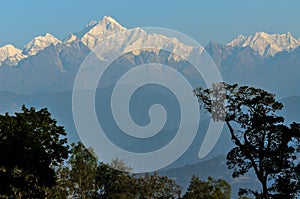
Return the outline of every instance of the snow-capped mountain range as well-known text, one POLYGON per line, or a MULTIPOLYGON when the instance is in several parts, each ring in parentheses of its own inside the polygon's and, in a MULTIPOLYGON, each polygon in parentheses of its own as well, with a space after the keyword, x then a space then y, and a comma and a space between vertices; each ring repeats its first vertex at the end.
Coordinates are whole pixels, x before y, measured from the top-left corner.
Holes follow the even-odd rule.
MULTIPOLYGON (((18 49, 9 44, 0 48, 0 80, 5 83, 0 84, 0 91, 11 91, 17 93, 34 93, 64 91, 72 90, 74 80, 82 62, 90 52, 100 43, 102 48, 97 50, 97 57, 106 60, 107 56, 117 51, 122 53, 126 52, 123 60, 119 60, 118 65, 108 79, 114 81, 123 71, 144 63, 160 63, 172 66, 188 77, 194 80, 198 78, 185 60, 202 51, 202 48, 191 46, 184 43, 178 38, 170 37, 160 34, 154 34, 146 29, 136 28, 128 30, 111 17, 104 16, 102 20, 91 22, 79 32, 71 34, 65 39, 61 41, 49 33, 36 37, 22 49, 18 49), (149 44, 155 47, 144 52, 143 47, 149 44), (115 31, 119 32, 117 39, 112 36, 115 31), (168 49, 169 53, 166 53, 160 49, 168 49)), ((300 62, 300 41, 292 37, 291 33, 283 34, 268 34, 261 31, 250 36, 239 36, 227 44, 210 43, 204 47, 219 68, 224 81, 257 86, 279 93, 283 96, 300 94, 299 82, 300 62)))
POLYGON ((235 39, 227 44, 228 46, 239 47, 244 47, 248 46, 250 47, 264 57, 273 56, 277 53, 283 51, 287 51, 289 52, 297 48, 300 44, 300 39, 296 39, 292 37, 291 33, 289 32, 286 34, 268 34, 264 32, 258 32, 253 35, 246 37, 242 35, 240 35, 235 39))
MULTIPOLYGON (((63 41, 61 41, 49 33, 47 33, 43 36, 37 36, 25 46, 23 50, 16 48, 10 44, 0 47, 0 65, 16 66, 22 60, 35 55, 40 51, 52 45, 54 46, 59 45, 63 46, 65 45, 69 45, 76 40, 79 40, 90 49, 94 49, 96 45, 109 35, 116 31, 126 30, 126 28, 121 25, 114 19, 105 15, 101 21, 92 21, 80 32, 72 34, 63 41)), ((241 35, 234 39, 226 45, 235 48, 240 48, 249 47, 260 55, 264 57, 274 56, 278 52, 286 51, 290 52, 300 46, 300 39, 296 39, 292 37, 291 33, 283 34, 270 34, 263 32, 258 32, 253 35, 247 36, 241 35)), ((167 46, 173 46, 173 48, 185 56, 192 52, 192 47, 182 43, 175 38, 167 38, 166 36, 155 34, 157 35, 150 34, 139 28, 135 28, 131 35, 127 35, 123 38, 119 38, 118 41, 112 44, 110 40, 106 40, 108 49, 106 49, 107 52, 117 46, 121 46, 126 43, 127 48, 137 48, 147 42, 158 43, 164 42, 167 46)))

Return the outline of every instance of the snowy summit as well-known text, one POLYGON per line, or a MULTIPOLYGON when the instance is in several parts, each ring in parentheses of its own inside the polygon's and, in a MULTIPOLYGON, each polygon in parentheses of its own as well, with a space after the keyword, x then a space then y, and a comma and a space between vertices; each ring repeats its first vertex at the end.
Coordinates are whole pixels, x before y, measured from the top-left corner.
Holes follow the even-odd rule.
POLYGON ((226 45, 240 48, 248 46, 252 48, 253 50, 257 52, 262 56, 266 57, 270 56, 274 56, 277 53, 282 51, 286 51, 290 52, 296 48, 300 45, 300 40, 295 39, 289 32, 286 34, 270 34, 263 32, 258 32, 253 35, 246 37, 242 35, 238 36, 237 38, 233 40, 229 43, 226 45))
POLYGON ((47 47, 51 45, 56 45, 62 42, 56 38, 52 35, 48 33, 46 33, 45 36, 40 36, 36 37, 26 45, 23 51, 23 54, 26 55, 30 56, 35 55, 41 50, 43 50, 47 47))
POLYGON ((87 26, 87 30, 89 30, 84 34, 83 35, 81 39, 82 42, 91 49, 94 48, 99 41, 99 38, 104 38, 111 33, 117 31, 121 31, 127 29, 122 26, 114 19, 113 18, 108 16, 104 16, 102 20, 98 22, 94 21, 90 22, 87 26))
POLYGON ((6 45, 0 48, 0 64, 1 66, 4 62, 5 63, 10 66, 14 66, 17 65, 20 60, 26 57, 26 56, 22 54, 22 50, 19 49, 14 47, 13 45, 9 44, 6 45))

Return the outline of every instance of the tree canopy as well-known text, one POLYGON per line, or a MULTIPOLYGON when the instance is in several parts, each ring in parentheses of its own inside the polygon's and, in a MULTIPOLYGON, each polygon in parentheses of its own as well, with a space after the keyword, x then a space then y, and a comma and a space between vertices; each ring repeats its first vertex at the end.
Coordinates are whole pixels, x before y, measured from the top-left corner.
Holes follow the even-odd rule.
POLYGON ((230 199, 231 193, 231 188, 229 184, 224 180, 220 179, 216 180, 212 177, 208 177, 207 181, 203 181, 199 179, 200 178, 194 175, 193 175, 191 179, 190 184, 188 188, 188 190, 183 197, 183 199, 230 199))
POLYGON ((180 188, 175 181, 165 176, 160 176, 155 173, 153 174, 145 174, 137 176, 129 172, 130 168, 127 167, 122 161, 117 159, 108 164, 102 163, 98 161, 93 154, 93 149, 86 149, 81 142, 71 145, 71 154, 69 159, 65 164, 61 164, 58 170, 57 170, 58 184, 50 190, 48 190, 48 197, 53 198, 64 198, 68 197, 83 198, 92 198, 113 199, 117 198, 132 199, 168 198, 171 199, 176 198, 180 198, 180 188))
MULTIPOLYGON (((149 173, 137 175, 130 173, 130 168, 125 165, 121 160, 117 159, 107 164, 98 161, 96 156, 91 148, 86 148, 81 142, 70 144, 70 151, 67 144, 66 133, 63 127, 58 125, 47 109, 37 110, 23 106, 21 112, 13 115, 8 114, 0 115, 0 198, 49 198, 53 199, 70 198, 95 198, 112 199, 116 198, 133 199, 149 199, 156 198, 177 199, 181 198, 181 188, 177 185, 176 181, 165 176, 161 176, 156 173, 149 173)), ((195 190, 204 190, 208 188, 210 194, 216 197, 230 195, 230 186, 223 180, 215 180, 209 177, 208 182, 198 183, 199 178, 193 177, 190 187, 190 191, 195 190)))
POLYGON ((56 183, 55 172, 54 167, 68 157, 68 147, 66 146, 67 140, 63 137, 67 134, 62 126, 58 126, 56 121, 52 119, 50 114, 47 109, 42 109, 37 111, 33 108, 27 108, 23 105, 22 112, 10 116, 7 112, 5 115, 0 115, 0 194, 8 197, 21 198, 42 198, 45 193, 44 188, 54 186, 56 183))
POLYGON ((288 126, 284 124, 284 118, 278 115, 277 111, 283 109, 283 104, 279 102, 275 99, 275 95, 261 89, 245 86, 232 85, 224 83, 218 83, 207 89, 197 88, 194 92, 205 109, 211 113, 213 119, 217 120, 224 121, 228 128, 233 142, 236 146, 227 154, 227 164, 230 169, 233 169, 233 177, 237 177, 246 173, 253 169, 262 187, 262 192, 244 189, 240 190, 240 195, 251 193, 257 197, 266 199, 272 197, 293 198, 299 193, 299 177, 297 171, 299 165, 296 159, 299 148, 300 128, 299 124, 293 123, 288 126))

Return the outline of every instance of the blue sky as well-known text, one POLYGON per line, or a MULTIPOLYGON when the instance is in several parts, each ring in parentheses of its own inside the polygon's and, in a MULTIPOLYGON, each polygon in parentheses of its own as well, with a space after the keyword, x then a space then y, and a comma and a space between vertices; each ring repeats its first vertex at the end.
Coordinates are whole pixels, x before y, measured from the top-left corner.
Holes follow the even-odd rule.
POLYGON ((270 33, 284 33, 291 32, 294 37, 300 38, 300 0, 262 0, 253 0, 249 1, 233 0, 187 0, 183 1, 169 0, 147 0, 149 1, 137 0, 120 1, 112 0, 45 0, 41 1, 35 0, 5 0, 0 2, 0 46, 9 43, 21 48, 34 37, 48 32, 60 39, 63 39, 73 32, 79 32, 90 20, 101 20, 104 15, 112 16, 114 18, 127 28, 141 26, 152 26, 170 28, 184 33, 198 41, 200 44, 205 45, 212 40, 221 43, 227 43, 239 34, 249 35, 259 31, 264 31, 270 33))

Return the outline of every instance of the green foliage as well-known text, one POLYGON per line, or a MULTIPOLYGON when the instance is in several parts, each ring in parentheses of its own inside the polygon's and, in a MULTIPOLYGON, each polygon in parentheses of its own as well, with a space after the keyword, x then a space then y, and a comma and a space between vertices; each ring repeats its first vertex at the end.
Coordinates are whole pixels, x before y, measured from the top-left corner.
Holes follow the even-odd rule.
POLYGON ((68 141, 62 137, 66 135, 64 128, 62 126, 58 126, 55 120, 51 118, 51 116, 47 109, 42 109, 37 111, 33 108, 28 109, 23 105, 21 113, 16 113, 12 116, 8 114, 0 115, 0 195, 8 197, 19 198, 41 198, 45 196, 45 188, 54 186, 56 183, 54 167, 68 157, 68 147, 64 144, 68 141))
POLYGON ((177 185, 175 181, 165 176, 160 176, 156 174, 158 173, 155 173, 151 175, 148 174, 144 175, 137 179, 137 186, 139 191, 138 198, 145 199, 156 198, 160 198, 171 199, 180 198, 181 191, 179 186, 177 185))
POLYGON ((121 199, 131 199, 129 198, 138 199, 163 198, 167 198, 171 199, 180 197, 180 188, 174 181, 164 176, 159 176, 156 174, 151 175, 147 174, 138 177, 129 173, 130 169, 124 163, 124 162, 118 159, 113 160, 110 164, 98 163, 91 149, 86 149, 81 142, 76 144, 72 144, 70 159, 64 164, 60 165, 57 170, 57 184, 58 185, 48 190, 48 198, 57 198, 57 199, 69 197, 78 198, 91 198, 114 199, 116 198, 121 199))
POLYGON ((47 194, 47 198, 56 199, 60 199, 67 198, 69 195, 69 188, 72 185, 70 181, 69 171, 68 167, 64 167, 62 163, 61 165, 59 165, 56 171, 57 179, 57 183, 54 187, 46 189, 47 194))
POLYGON ((70 145, 72 146, 71 151, 71 155, 68 161, 70 168, 69 167, 70 183, 68 184, 72 185, 69 188, 71 195, 83 199, 90 198, 95 195, 96 190, 95 177, 97 170, 97 160, 93 154, 92 155, 93 151, 92 149, 86 149, 83 144, 79 142, 79 143, 70 145))
POLYGON ((207 181, 203 181, 201 180, 197 177, 193 175, 191 179, 190 184, 188 190, 184 196, 183 199, 230 199, 231 192, 231 188, 229 184, 225 181, 221 179, 216 180, 209 176, 207 181))
POLYGON ((95 179, 97 172, 97 160, 93 154, 93 149, 86 149, 82 143, 79 142, 75 144, 71 144, 71 151, 70 149, 71 154, 67 162, 59 166, 57 170, 57 186, 53 187, 49 192, 48 197, 51 198, 56 198, 58 199, 63 198, 67 198, 67 196, 71 196, 74 198, 79 198, 83 199, 92 198, 97 195, 97 188, 95 179))
MULTIPOLYGON (((100 197, 105 199, 122 198, 150 199, 151 198, 162 198, 171 199, 180 197, 180 190, 179 186, 175 182, 175 181, 170 179, 165 176, 159 176, 155 173, 151 175, 147 174, 137 177, 133 175, 128 172, 122 170, 118 170, 112 167, 112 164, 108 165, 104 164, 100 164, 97 175, 96 179, 98 186, 100 189, 100 197)), ((119 162, 118 165, 123 164, 122 162, 119 162)))
MULTIPOLYGON (((121 169, 119 166, 125 164, 118 162, 120 163, 116 163, 116 161, 113 161, 112 165, 109 165, 102 163, 98 166, 96 178, 96 182, 99 189, 99 194, 103 199, 124 198, 133 198, 137 195, 138 189, 134 177, 130 175, 130 173, 125 171, 116 169, 111 166, 120 165, 118 166, 116 167, 121 169)), ((123 165, 122 168, 124 169, 123 165)))
POLYGON ((284 107, 281 103, 275 100, 275 96, 261 89, 251 87, 226 84, 226 83, 215 84, 209 89, 198 88, 194 92, 205 109, 211 113, 213 119, 224 121, 229 129, 231 138, 236 146, 227 154, 227 163, 229 168, 234 170, 233 177, 237 177, 246 173, 252 168, 262 186, 262 193, 245 189, 240 191, 240 195, 252 193, 256 198, 263 198, 267 199, 273 195, 283 198, 294 198, 299 188, 299 177, 294 174, 298 165, 296 158, 300 135, 300 126, 294 123, 289 126, 283 124, 284 118, 280 116, 276 115, 276 111, 280 110, 284 107))

